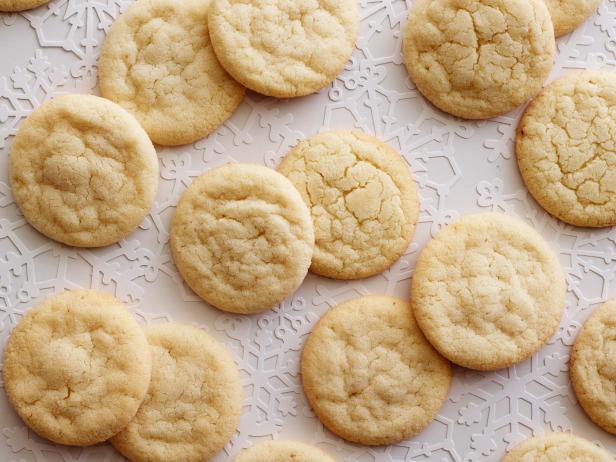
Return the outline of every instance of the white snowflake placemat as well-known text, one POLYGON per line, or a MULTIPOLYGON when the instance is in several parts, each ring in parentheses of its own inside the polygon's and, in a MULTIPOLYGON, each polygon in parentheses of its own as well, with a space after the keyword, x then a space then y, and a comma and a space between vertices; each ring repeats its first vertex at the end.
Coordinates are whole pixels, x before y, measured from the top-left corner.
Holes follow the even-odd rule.
MULTIPOLYGON (((32 109, 56 94, 96 92, 96 63, 105 31, 130 2, 122 0, 52 0, 49 5, 21 14, 0 14, 0 341, 1 345, 24 312, 44 297, 67 288, 90 287, 109 291, 130 305, 143 324, 172 320, 198 324, 223 341, 234 353, 242 372, 245 394, 244 412, 238 433, 215 461, 225 461, 248 445, 261 439, 295 438, 321 446, 339 461, 376 462, 421 461, 498 461, 506 448, 532 435, 550 431, 571 430, 616 452, 616 438, 600 430, 582 413, 569 384, 567 367, 571 345, 579 328, 595 305, 616 294, 616 231, 608 228, 591 231, 574 228, 553 220, 532 201, 521 182, 513 152, 513 139, 520 110, 487 122, 458 121, 432 108, 415 90, 402 63, 400 30, 412 2, 396 0, 360 0, 362 27, 356 51, 343 74, 319 94, 284 102, 249 93, 236 114, 211 136, 192 145, 159 149, 161 176, 156 204, 138 231, 117 245, 95 250, 73 249, 53 242, 36 233, 21 217, 8 188, 7 168, 12 134, 32 109), (308 332, 322 313, 343 300, 375 292, 408 297, 413 267, 419 250, 440 228, 461 214, 479 211, 499 211, 520 217, 541 232, 552 244, 566 272, 568 286, 567 311, 557 335, 532 359, 508 370, 481 374, 457 368, 449 398, 436 420, 421 435, 397 445, 372 448, 346 443, 325 430, 311 411, 303 395, 298 373, 299 353, 308 332), (206 306, 182 282, 169 256, 168 235, 171 216, 179 195, 199 172, 230 161, 260 162, 271 167, 300 139, 325 130, 351 127, 363 129, 397 148, 408 162, 421 191, 421 220, 413 243, 403 258, 384 274, 365 280, 344 283, 310 275, 297 293, 277 308, 258 316, 232 316, 206 306)), ((117 461, 123 460, 108 444, 85 449, 56 446, 29 432, 0 392, 0 461, 70 462, 117 461)), ((597 13, 576 31, 558 40, 559 53, 553 76, 579 68, 616 68, 616 0, 604 0, 597 13)))

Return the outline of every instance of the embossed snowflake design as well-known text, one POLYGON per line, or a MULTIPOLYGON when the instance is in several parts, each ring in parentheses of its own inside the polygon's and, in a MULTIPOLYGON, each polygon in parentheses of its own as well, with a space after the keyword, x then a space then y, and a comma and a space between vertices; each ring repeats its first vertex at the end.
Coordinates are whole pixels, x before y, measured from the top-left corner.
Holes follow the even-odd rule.
MULTIPOLYGON (((362 23, 357 48, 343 73, 329 87, 312 96, 293 100, 277 100, 250 93, 233 116, 206 139, 179 148, 158 148, 160 167, 159 191, 154 206, 138 230, 119 243, 102 249, 75 249, 50 241, 37 233, 24 221, 11 196, 8 178, 8 159, 11 141, 21 121, 38 105, 57 94, 96 91, 96 64, 105 32, 131 1, 117 0, 53 0, 47 5, 22 14, 0 14, 0 37, 23 37, 36 42, 34 48, 4 47, 0 72, 0 344, 4 344, 9 333, 26 311, 42 298, 67 288, 90 287, 111 292, 128 304, 143 325, 171 320, 196 324, 224 342, 234 354, 240 369, 245 397, 240 429, 215 461, 229 460, 243 448, 263 439, 296 438, 320 446, 341 462, 453 461, 498 461, 506 448, 534 434, 557 430, 571 430, 616 451, 616 444, 581 412, 568 382, 568 354, 578 329, 595 306, 614 294, 616 231, 610 229, 587 231, 561 224, 542 211, 527 193, 517 171, 513 148, 516 126, 524 108, 491 120, 478 122, 458 120, 435 109, 416 91, 403 65, 401 31, 412 1, 392 0, 359 0, 362 23), (517 216, 544 234, 560 257, 568 283, 567 309, 558 332, 546 347, 527 361, 508 370, 484 374, 456 368, 449 398, 433 423, 413 439, 386 447, 368 447, 347 443, 326 430, 311 411, 300 387, 299 360, 303 342, 321 315, 337 303, 369 293, 386 293, 407 299, 417 253, 434 234, 463 213, 491 210, 517 216), (296 293, 273 310, 254 316, 227 315, 204 304, 182 281, 169 254, 169 229, 174 207, 183 191, 202 171, 229 162, 252 162, 274 167, 296 142, 317 132, 339 128, 359 128, 378 137, 402 153, 410 167, 421 194, 421 212, 417 233, 407 253, 385 273, 362 281, 342 282, 310 275, 296 293)), ((616 0, 605 0, 595 15, 574 32, 558 40, 559 53, 552 77, 574 69, 616 67, 616 0)), ((114 462, 124 459, 107 444, 85 449, 57 446, 36 436, 19 419, 1 393, 0 459, 13 461, 114 462)))

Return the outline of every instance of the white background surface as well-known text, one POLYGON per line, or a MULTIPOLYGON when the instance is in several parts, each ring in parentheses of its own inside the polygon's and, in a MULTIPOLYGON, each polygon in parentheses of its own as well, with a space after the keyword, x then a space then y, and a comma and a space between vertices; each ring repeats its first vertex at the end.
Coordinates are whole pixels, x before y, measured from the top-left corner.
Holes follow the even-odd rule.
MULTIPOLYGON (((96 92, 96 62, 104 35, 114 18, 131 3, 123 0, 52 0, 50 4, 23 14, 0 14, 0 346, 23 314, 40 299, 67 288, 88 287, 109 291, 130 305, 143 324, 172 320, 199 324, 225 343, 234 353, 240 367, 245 391, 244 412, 238 434, 215 461, 223 461, 260 439, 294 438, 319 445, 340 461, 498 461, 507 447, 536 433, 570 429, 616 452, 616 437, 599 430, 581 411, 569 386, 567 366, 570 347, 581 324, 597 304, 616 294, 616 232, 610 228, 591 231, 569 227, 551 218, 529 198, 519 176, 511 146, 520 110, 494 120, 475 122, 457 120, 432 108, 414 89, 402 64, 400 27, 412 2, 392 0, 360 0, 362 26, 358 45, 347 68, 329 88, 309 97, 285 101, 266 98, 250 92, 234 116, 207 139, 179 148, 158 148, 162 176, 156 203, 141 228, 119 244, 96 250, 73 249, 51 241, 33 231, 19 214, 8 188, 7 165, 12 137, 20 121, 45 100, 62 93, 96 92), (560 254, 568 282, 567 311, 556 337, 530 360, 511 369, 492 373, 478 373, 457 368, 450 396, 435 422, 417 437, 394 446, 372 448, 348 444, 325 430, 310 410, 303 395, 298 374, 299 353, 307 334, 320 315, 337 302, 369 293, 385 293, 407 298, 418 250, 447 223, 461 214, 478 211, 499 211, 520 217, 540 231, 560 254), (170 220, 179 195, 199 172, 230 161, 245 161, 274 166, 296 141, 322 130, 350 127, 365 129, 398 149, 409 163, 421 191, 421 216, 417 234, 407 254, 386 273, 369 279, 346 283, 310 275, 296 294, 275 309, 258 316, 229 316, 206 305, 184 286, 170 258, 167 242, 170 220)), ((559 53, 553 76, 578 68, 616 67, 616 1, 604 0, 597 13, 575 32, 558 40, 559 53)), ((118 461, 122 458, 107 444, 85 449, 56 446, 27 431, 0 391, 0 461, 118 461)))

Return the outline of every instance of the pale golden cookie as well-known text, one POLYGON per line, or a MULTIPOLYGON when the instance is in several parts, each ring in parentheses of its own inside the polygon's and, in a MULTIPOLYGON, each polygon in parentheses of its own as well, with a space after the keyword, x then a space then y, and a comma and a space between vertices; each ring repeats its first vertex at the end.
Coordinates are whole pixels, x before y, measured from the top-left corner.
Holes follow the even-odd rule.
POLYGON ((134 118, 119 106, 105 99, 89 95, 67 95, 57 97, 39 107, 22 123, 12 145, 10 157, 10 179, 13 196, 28 222, 47 237, 66 244, 81 247, 95 247, 108 245, 117 242, 135 230, 149 211, 154 199, 158 183, 158 162, 156 152, 147 135, 134 118))
POLYGON ((185 281, 200 297, 221 310, 239 313, 252 313, 269 309, 281 302, 297 289, 307 274, 314 248, 314 233, 309 211, 298 192, 287 178, 273 170, 255 164, 229 164, 201 174, 184 193, 176 209, 171 230, 171 246, 174 260, 185 281))
POLYGON ((569 433, 549 433, 548 435, 531 438, 515 446, 500 462, 614 462, 613 458, 607 451, 580 437, 575 436, 569 433))
POLYGON ((49 0, 0 0, 0 12, 15 12, 27 10, 34 8, 49 2, 49 0))
POLYGON ((616 366, 614 360, 616 356, 616 299, 612 299, 601 306, 588 318, 576 339, 572 353, 570 365, 570 376, 572 385, 580 404, 592 420, 608 432, 616 434, 616 366))
POLYGON ((584 71, 570 74, 560 78, 548 86, 528 107, 518 126, 516 145, 518 163, 523 179, 531 194, 546 211, 563 221, 578 226, 602 227, 616 225, 616 73, 596 71, 584 71))
POLYGON ((315 229, 316 244, 311 267, 312 272, 325 276, 340 279, 356 279, 381 273, 397 260, 407 249, 414 233, 418 215, 419 203, 417 191, 408 166, 402 157, 386 144, 373 137, 358 131, 338 131, 320 134, 299 143, 283 160, 277 169, 290 179, 310 208, 315 229))
POLYGON ((508 367, 526 359, 539 349, 556 331, 564 309, 566 286, 563 272, 556 256, 538 233, 522 222, 502 214, 485 213, 466 216, 445 228, 427 244, 419 256, 411 286, 411 303, 418 323, 427 338, 438 351, 454 363, 476 370, 494 370, 508 367))
POLYGON ((188 325, 168 323, 149 327, 145 329, 152 355, 152 379, 146 397, 135 418, 119 433, 110 440, 113 446, 132 462, 204 462, 213 458, 226 444, 236 432, 243 404, 242 390, 238 371, 234 361, 223 345, 202 330, 188 325))
POLYGON ((146 393, 150 379, 151 357, 145 335, 128 310, 113 296, 96 291, 74 290, 67 291, 47 299, 26 314, 12 332, 4 351, 3 362, 4 388, 17 413, 31 429, 41 436, 57 443, 70 445, 85 446, 105 441, 125 427, 135 415, 146 393))
POLYGON ((453 115, 469 119, 485 119, 506 113, 523 104, 540 90, 553 65, 555 52, 555 41, 552 23, 547 8, 542 0, 415 0, 404 33, 404 58, 409 74, 420 92, 438 108, 453 115))
POLYGON ((210 0, 138 0, 115 22, 107 35, 99 62, 99 82, 102 95, 120 104, 135 116, 155 143, 163 145, 179 145, 193 142, 209 134, 230 116, 243 99, 245 88, 236 82, 222 67, 215 56, 209 37, 207 22, 210 0))
POLYGON ((256 445, 242 452, 233 462, 333 462, 335 461, 317 447, 294 441, 268 441, 256 445))
POLYGON ((359 24, 357 0, 214 0, 208 19, 210 35, 215 52, 223 67, 240 83, 253 90, 266 95, 278 97, 293 97, 306 95, 317 91, 331 83, 344 68, 354 48, 359 24))
POLYGON ((385 296, 368 296, 346 302, 335 307, 322 317, 308 338, 301 357, 301 371, 304 391, 315 413, 327 428, 343 438, 360 444, 377 445, 390 444, 401 441, 418 433, 432 421, 446 399, 451 380, 451 365, 428 342, 419 329, 408 304, 401 300, 385 296))
POLYGON ((592 15, 600 4, 602 0, 544 0, 550 12, 554 28, 555 36, 559 37, 572 31, 585 21, 588 17, 592 15))

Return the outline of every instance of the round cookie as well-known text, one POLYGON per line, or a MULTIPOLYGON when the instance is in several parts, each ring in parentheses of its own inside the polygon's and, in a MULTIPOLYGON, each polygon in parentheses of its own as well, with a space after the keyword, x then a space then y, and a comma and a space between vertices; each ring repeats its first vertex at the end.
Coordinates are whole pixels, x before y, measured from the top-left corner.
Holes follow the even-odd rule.
POLYGON ((0 0, 0 12, 14 12, 23 11, 35 8, 41 5, 45 4, 49 2, 49 0, 0 0))
POLYGON ((612 299, 594 311, 584 325, 577 337, 573 348, 570 365, 570 376, 572 385, 581 406, 594 422, 610 433, 616 434, 616 369, 613 358, 616 353, 616 299, 612 299))
POLYGON ((455 363, 468 368, 487 371, 505 368, 525 360, 538 350, 557 330, 564 308, 566 287, 564 275, 558 260, 548 245, 538 233, 522 222, 502 214, 486 213, 466 216, 444 229, 428 243, 419 256, 411 285, 411 302, 418 324, 432 345, 444 356, 455 363))
POLYGON ((419 209, 418 194, 408 166, 402 157, 386 144, 373 137, 358 131, 325 132, 301 142, 285 157, 278 168, 297 188, 311 211, 315 232, 316 243, 311 268, 314 273, 338 279, 357 279, 381 273, 397 260, 407 249, 414 233, 419 209))
POLYGON ((115 243, 130 234, 143 220, 152 205, 158 185, 158 159, 151 141, 135 119, 121 107, 105 99, 89 95, 68 95, 57 97, 47 102, 33 112, 22 123, 12 145, 10 159, 10 182, 14 198, 28 222, 47 237, 69 245, 81 247, 98 247, 115 243))
POLYGON ((154 142, 161 145, 179 145, 193 142, 209 134, 229 117, 241 102, 245 93, 245 88, 232 79, 219 63, 210 42, 207 23, 210 0, 139 0, 115 21, 105 40, 99 63, 99 75, 100 89, 103 96, 121 105, 136 117, 154 142))
POLYGON ((523 104, 540 90, 553 65, 555 53, 555 38, 549 13, 542 0, 415 0, 404 32, 403 53, 407 69, 418 90, 431 102, 441 110, 466 119, 486 119, 506 113, 523 104))
POLYGON ((313 93, 330 84, 344 68, 352 53, 358 32, 359 18, 357 0, 214 0, 208 19, 211 40, 217 56, 223 67, 241 84, 259 93, 281 98, 302 96, 313 93))
POLYGON ((524 441, 513 448, 500 462, 613 462, 614 460, 609 453, 588 441, 580 437, 567 433, 550 433, 544 436, 534 437, 524 441))
POLYGON ((242 452, 233 462, 331 462, 335 461, 317 447, 294 441, 266 441, 250 448, 242 452))
POLYGON ((616 224, 616 133, 616 73, 596 71, 584 71, 569 74, 553 82, 529 105, 519 124, 516 139, 517 159, 521 174, 531 194, 545 210, 562 221, 578 226, 601 227, 616 224))
POLYGON ((593 14, 600 4, 602 0, 544 0, 549 10, 554 27, 555 36, 559 37, 572 31, 584 22, 587 18, 593 14))
POLYGON ((153 325, 145 329, 152 356, 152 379, 146 397, 135 418, 119 433, 111 439, 112 446, 133 462, 165 462, 169 461, 204 462, 213 458, 233 436, 239 423, 243 399, 238 370, 233 359, 223 345, 202 330, 188 325, 172 323, 153 325))
POLYGON ((146 393, 150 379, 151 358, 145 335, 128 310, 113 296, 95 291, 74 290, 67 291, 47 299, 26 314, 12 332, 4 351, 3 360, 4 388, 17 413, 34 432, 54 442, 67 445, 86 446, 105 441, 126 426, 135 415, 146 393))
POLYGON ((237 313, 253 313, 268 309, 281 302, 297 289, 307 274, 314 248, 314 233, 309 211, 299 194, 287 178, 273 170, 255 164, 229 164, 206 172, 196 179, 181 197, 174 216, 171 232, 171 247, 174 260, 181 274, 189 286, 202 298, 219 309, 237 313))
POLYGON ((315 413, 327 428, 341 437, 353 442, 370 445, 393 444, 417 434, 431 422, 446 399, 452 376, 450 364, 430 345, 417 326, 407 302, 386 296, 368 296, 346 302, 335 307, 322 317, 308 338, 301 357, 301 374, 305 393, 315 413))

